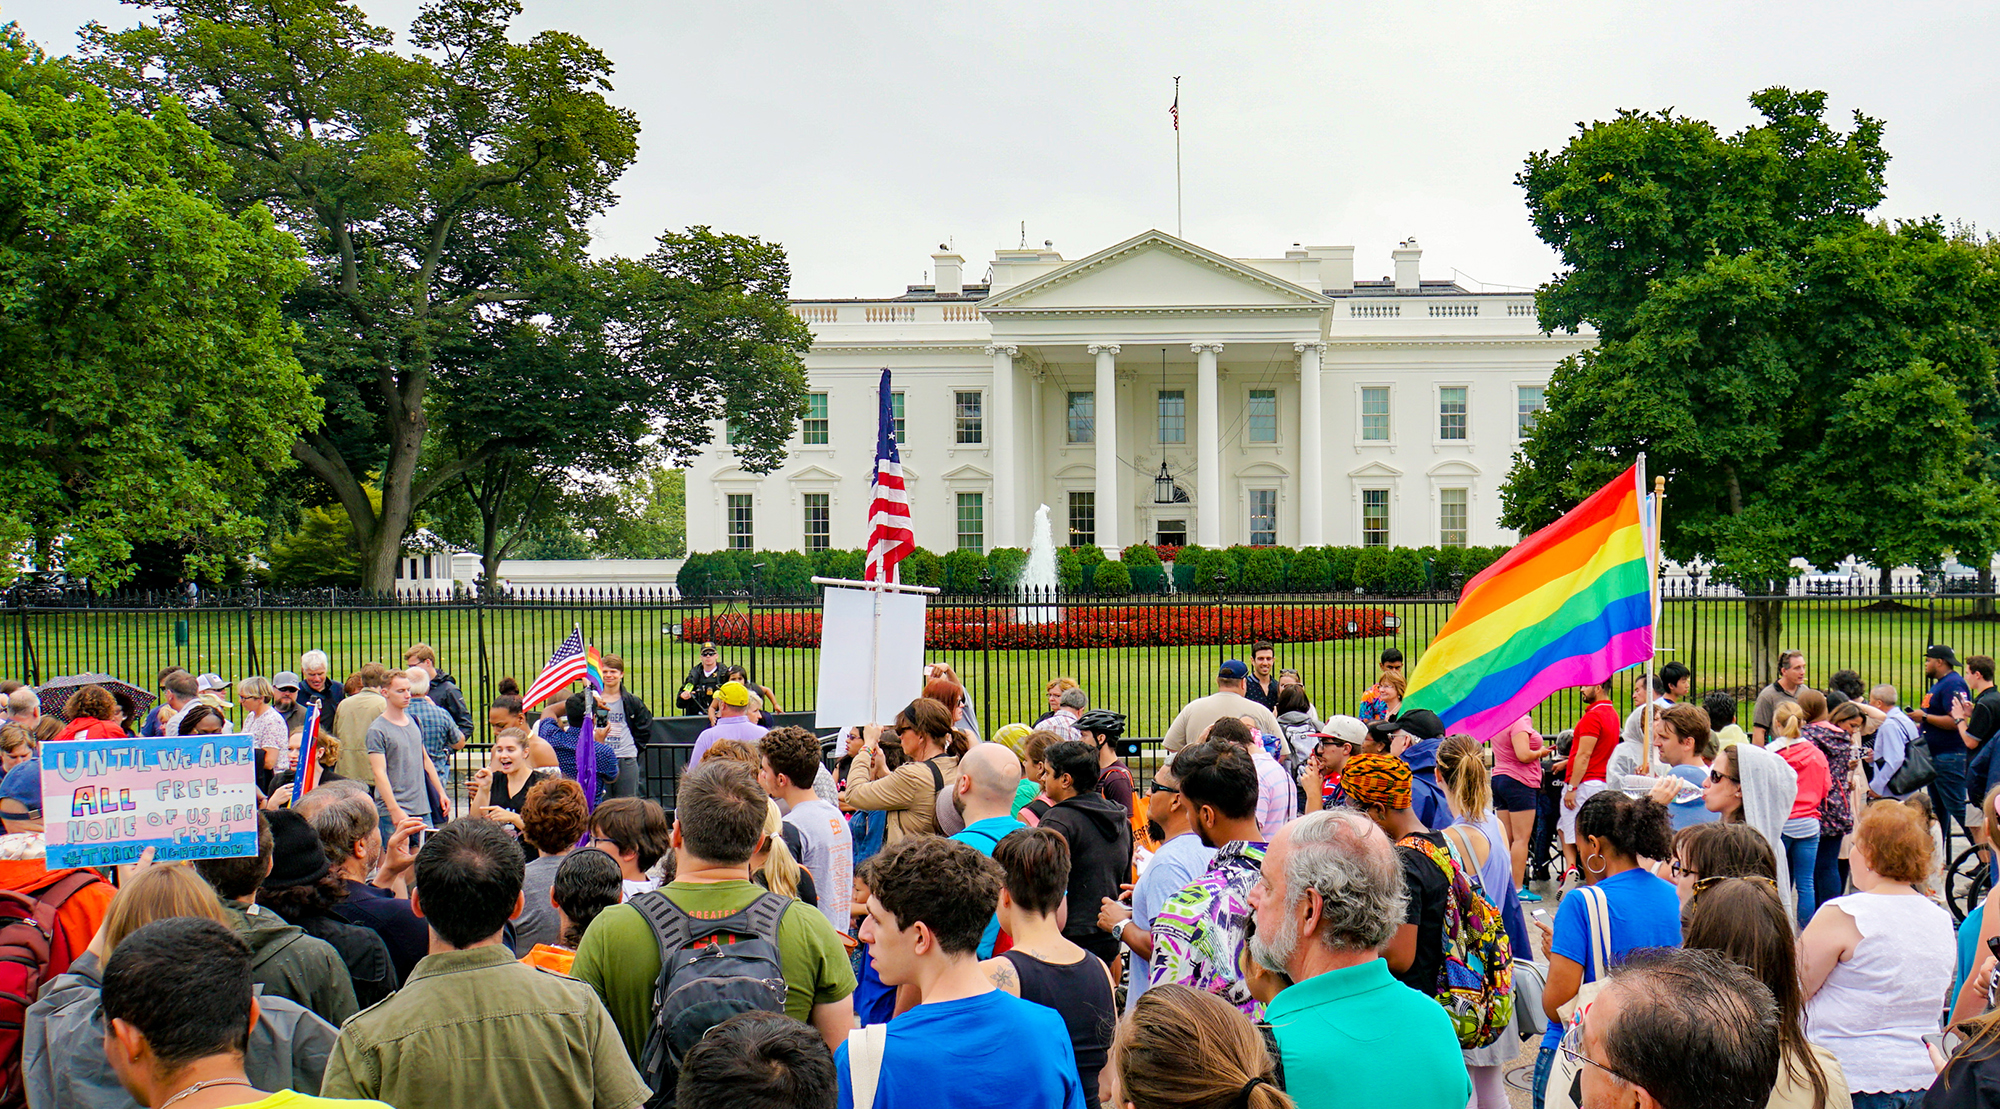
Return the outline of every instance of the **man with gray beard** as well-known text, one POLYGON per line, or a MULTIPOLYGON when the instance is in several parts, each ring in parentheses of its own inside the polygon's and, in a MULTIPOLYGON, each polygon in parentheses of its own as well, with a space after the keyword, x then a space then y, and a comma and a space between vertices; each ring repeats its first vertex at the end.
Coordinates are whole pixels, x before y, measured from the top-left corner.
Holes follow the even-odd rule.
POLYGON ((1277 1041, 1285 1087, 1301 1109, 1393 1104, 1406 1109, 1464 1109, 1473 1091, 1453 1026, 1437 1001, 1396 981, 1381 954, 1403 921, 1405 895, 1402 868, 1390 840, 1369 818, 1345 808, 1309 814, 1284 826, 1270 842, 1249 897, 1256 924, 1249 955, 1265 968, 1293 981, 1267 1005, 1266 1016, 1277 1041))

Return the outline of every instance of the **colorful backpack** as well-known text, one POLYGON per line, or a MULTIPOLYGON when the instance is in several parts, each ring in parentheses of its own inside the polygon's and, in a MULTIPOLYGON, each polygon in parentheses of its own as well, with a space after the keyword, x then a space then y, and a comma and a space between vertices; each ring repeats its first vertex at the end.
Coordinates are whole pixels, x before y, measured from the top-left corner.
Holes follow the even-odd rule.
POLYGON ((1443 930, 1445 960, 1434 995, 1450 1017, 1462 1048, 1477 1048, 1493 1044, 1510 1027, 1513 1018, 1512 951, 1500 912, 1482 892, 1475 869, 1464 864, 1453 847, 1438 845, 1421 836, 1411 835, 1398 843, 1425 853, 1446 875, 1449 888, 1443 930))

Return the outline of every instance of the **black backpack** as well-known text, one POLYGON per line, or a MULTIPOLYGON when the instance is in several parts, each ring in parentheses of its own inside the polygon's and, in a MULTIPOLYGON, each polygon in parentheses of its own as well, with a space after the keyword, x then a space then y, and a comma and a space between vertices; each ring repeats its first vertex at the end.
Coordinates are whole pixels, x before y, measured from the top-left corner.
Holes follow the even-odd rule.
POLYGON ((793 899, 766 892, 739 912, 717 920, 695 920, 657 890, 635 896, 629 902, 652 926, 661 953, 661 969, 655 987, 652 1026, 638 1064, 642 1078, 655 1093, 645 1104, 650 1108, 674 1105, 679 1065, 710 1028, 740 1013, 758 1011, 784 1014, 787 990, 779 952, 779 927, 793 899))

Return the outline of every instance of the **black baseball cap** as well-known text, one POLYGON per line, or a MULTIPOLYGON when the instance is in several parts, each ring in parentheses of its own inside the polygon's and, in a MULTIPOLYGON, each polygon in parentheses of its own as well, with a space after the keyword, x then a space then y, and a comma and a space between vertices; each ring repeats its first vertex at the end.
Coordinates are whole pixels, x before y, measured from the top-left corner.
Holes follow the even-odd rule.
POLYGON ((1953 651, 1949 646, 1933 644, 1926 649, 1925 656, 1945 661, 1949 666, 1957 666, 1958 662, 1953 651))
POLYGON ((1370 733, 1385 740, 1400 732, 1407 732, 1419 740, 1426 740, 1441 737, 1445 732, 1444 724, 1434 711, 1426 709, 1417 709, 1404 712, 1392 718, 1373 722, 1369 726, 1370 733))

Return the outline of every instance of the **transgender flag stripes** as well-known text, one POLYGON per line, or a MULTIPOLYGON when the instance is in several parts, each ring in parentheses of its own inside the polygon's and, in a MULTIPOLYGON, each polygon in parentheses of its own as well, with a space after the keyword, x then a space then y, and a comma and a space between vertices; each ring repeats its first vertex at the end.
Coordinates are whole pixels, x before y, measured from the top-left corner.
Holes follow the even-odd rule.
POLYGON ((318 786, 321 770, 319 759, 321 747, 320 741, 321 711, 319 704, 314 703, 307 706, 306 717, 301 730, 301 739, 294 769, 291 803, 297 804, 300 798, 318 786))
POLYGON ((878 447, 872 487, 869 535, 864 567, 864 581, 898 582, 897 563, 915 550, 908 499, 895 434, 890 372, 884 368, 880 379, 879 400, 878 447))

